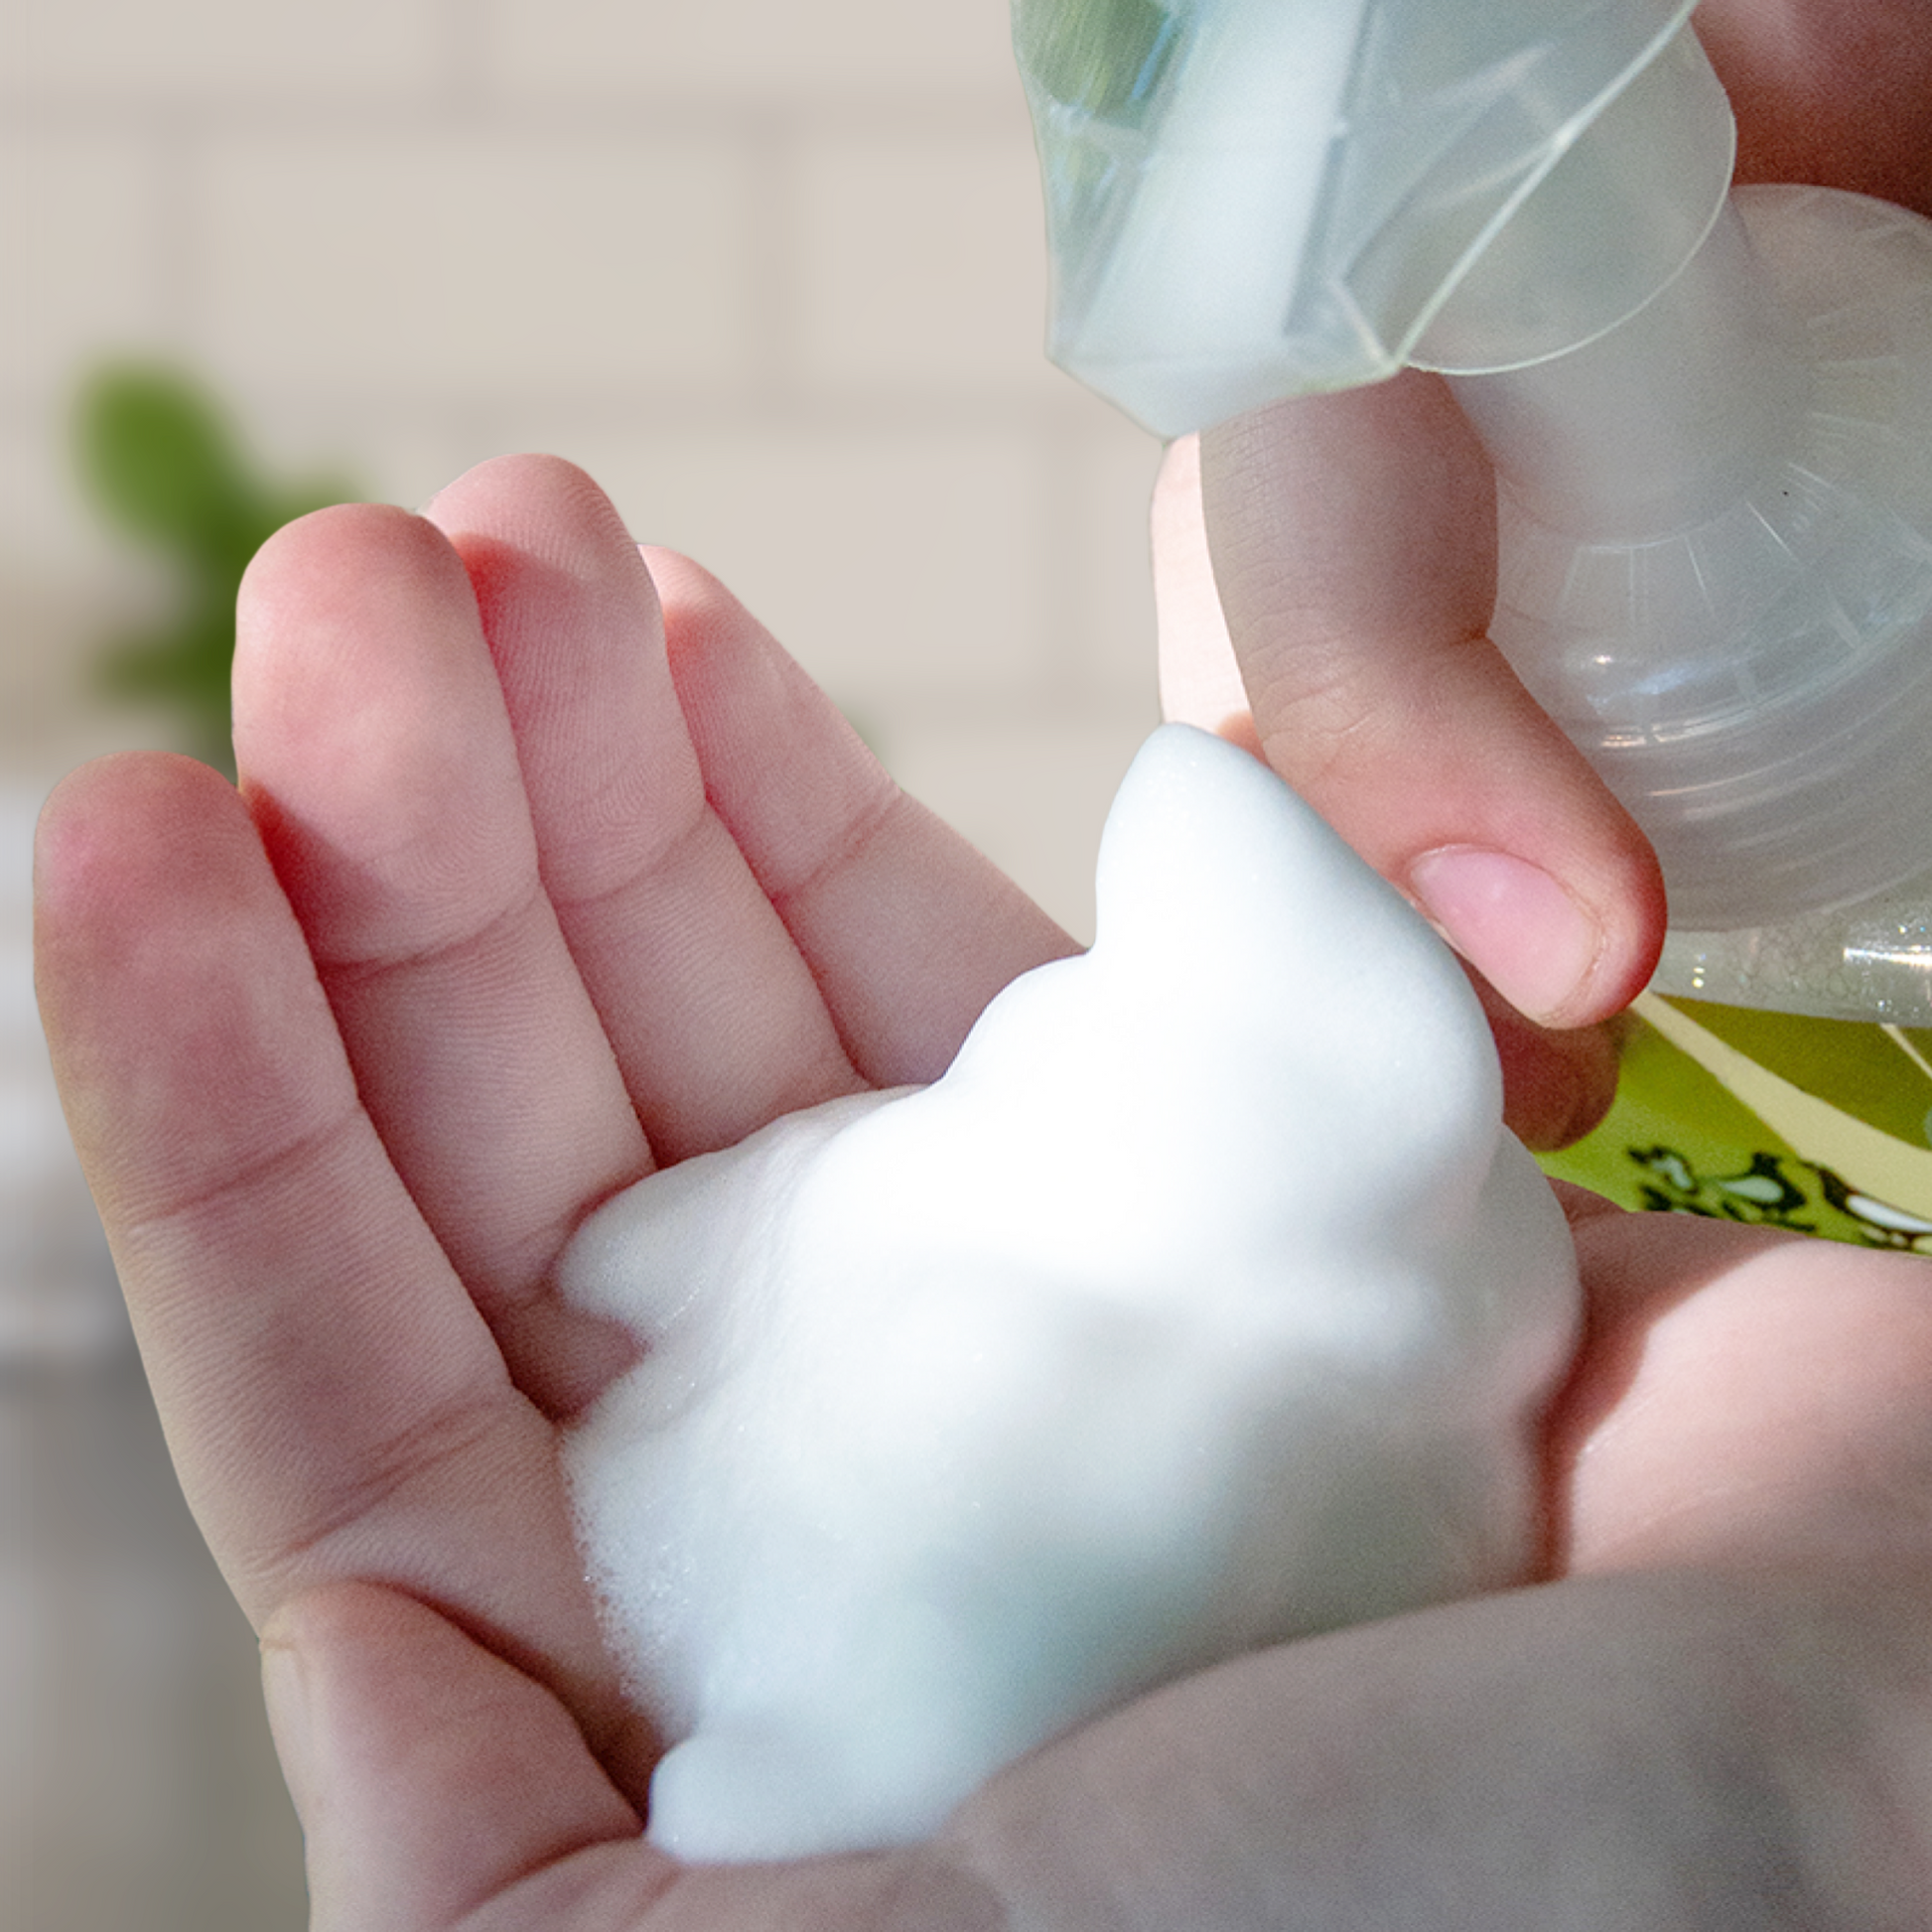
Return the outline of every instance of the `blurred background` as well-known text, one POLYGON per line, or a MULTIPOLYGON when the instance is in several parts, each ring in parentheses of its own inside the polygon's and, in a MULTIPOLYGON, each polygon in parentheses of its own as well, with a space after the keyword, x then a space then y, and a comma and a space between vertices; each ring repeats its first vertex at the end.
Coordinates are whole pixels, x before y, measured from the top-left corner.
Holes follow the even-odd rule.
POLYGON ((514 449, 555 450, 597 474, 638 537, 683 547, 723 574, 830 689, 896 772, 1087 936, 1092 851, 1109 793, 1155 714, 1144 514, 1157 449, 1042 361, 1044 266, 1031 142, 1007 48, 1006 0, 0 0, 0 1922, 13 1932, 294 1931, 305 1922, 298 1840, 259 1718, 253 1651, 172 1484, 90 1210, 67 1150, 32 1007, 28 871, 33 814, 61 770, 99 750, 207 741, 207 691, 239 546, 302 504, 349 493, 416 505, 477 460, 514 449))

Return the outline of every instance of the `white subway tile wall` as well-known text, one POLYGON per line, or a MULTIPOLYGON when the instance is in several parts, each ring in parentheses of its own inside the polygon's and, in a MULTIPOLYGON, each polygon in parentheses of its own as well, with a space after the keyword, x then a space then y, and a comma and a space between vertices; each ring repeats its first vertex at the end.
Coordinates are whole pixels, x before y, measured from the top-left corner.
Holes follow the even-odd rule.
POLYGON ((1000 0, 358 0, 322 10, 283 0, 0 0, 0 613, 43 613, 36 626, 9 620, 7 649, 73 652, 95 612, 134 592, 72 491, 64 439, 72 383, 87 361, 116 348, 177 354, 215 382, 275 465, 348 473, 372 495, 415 504, 472 462, 504 449, 542 447, 576 458, 604 480, 639 537, 689 547, 741 589, 911 780, 957 767, 933 801, 1084 934, 1092 844, 1111 785, 1152 718, 1151 616, 1142 510, 1158 452, 1044 362, 1040 201, 1000 0), (1057 734, 1079 781, 1026 798, 1057 734), (976 756, 930 763, 921 752, 953 731, 976 756), (73 618, 58 637, 44 627, 65 587, 73 618))
POLYGON ((0 47, 8 88, 27 98, 86 109, 169 103, 201 110, 232 100, 342 102, 419 99, 436 87, 446 68, 451 34, 469 8, 379 0, 336 0, 326 9, 243 4, 238 0, 16 0, 0 13, 0 47))
MULTIPOLYGON (((1093 846, 1108 795, 1155 713, 1145 506, 1158 450, 1043 362, 1044 270, 1038 192, 1000 0, 0 0, 0 775, 21 809, 79 754, 166 736, 157 721, 102 709, 86 694, 88 652, 166 587, 98 528, 70 477, 68 430, 77 378, 109 352, 175 356, 212 381, 273 473, 342 472, 371 495, 414 505, 475 461, 512 448, 556 450, 603 480, 637 537, 688 549, 725 577, 846 706, 894 770, 1085 936, 1093 846)), ((0 1372, 0 1920, 20 1932, 299 1926, 299 1853, 269 1762, 248 1650, 158 1465, 134 1382, 111 1364, 120 1328, 93 1315, 48 1325, 69 1339, 0 1372)), ((28 1135, 59 1136, 43 1061, 26 1034, 0 1111, 28 1135)), ((0 960, 24 973, 11 927, 0 960)))
POLYGON ((970 0, 836 0, 817 6, 712 4, 675 13, 669 6, 621 0, 485 0, 462 11, 478 23, 478 70, 504 93, 521 98, 635 98, 646 92, 707 101, 816 103, 832 111, 857 101, 897 106, 955 99, 1008 112, 1015 99, 1004 7, 970 0))

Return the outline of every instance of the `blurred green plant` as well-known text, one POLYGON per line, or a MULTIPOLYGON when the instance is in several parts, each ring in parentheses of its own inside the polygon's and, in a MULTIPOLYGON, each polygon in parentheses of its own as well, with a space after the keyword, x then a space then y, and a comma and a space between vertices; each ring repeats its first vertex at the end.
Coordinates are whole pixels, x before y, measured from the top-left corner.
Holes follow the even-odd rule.
POLYGON ((203 383, 181 369, 157 363, 113 362, 92 371, 80 389, 73 418, 77 467, 83 487, 110 526, 167 560, 180 588, 170 619, 154 628, 109 640, 100 668, 103 686, 116 697, 165 704, 184 717, 199 755, 232 772, 229 680, 234 646, 236 594, 245 568, 262 543, 287 521, 355 494, 345 483, 328 478, 276 484, 259 475, 223 405, 203 383))

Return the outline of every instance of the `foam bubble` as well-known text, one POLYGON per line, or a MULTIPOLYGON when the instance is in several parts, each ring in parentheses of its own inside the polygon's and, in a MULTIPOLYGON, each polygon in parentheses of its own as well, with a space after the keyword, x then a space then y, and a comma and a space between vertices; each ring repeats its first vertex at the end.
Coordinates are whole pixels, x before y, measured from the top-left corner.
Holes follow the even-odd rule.
POLYGON ((648 1352, 571 1434, 565 1451, 588 1562, 634 1689, 676 1740, 652 1785, 651 1838, 688 1859, 762 1859, 882 1846, 922 1836, 1002 1763, 1151 1686, 1251 1647, 1511 1582, 1523 1572, 1535 1517, 1534 1422, 1574 1344, 1579 1293, 1564 1219, 1530 1158, 1501 1126, 1500 1080, 1486 1026, 1457 964, 1420 918, 1261 764, 1202 733, 1168 726, 1148 742, 1119 793, 1101 848, 1095 948, 1021 978, 989 1007, 945 1077, 929 1088, 835 1101, 637 1184, 589 1219, 563 1260, 564 1294, 636 1328, 648 1352))

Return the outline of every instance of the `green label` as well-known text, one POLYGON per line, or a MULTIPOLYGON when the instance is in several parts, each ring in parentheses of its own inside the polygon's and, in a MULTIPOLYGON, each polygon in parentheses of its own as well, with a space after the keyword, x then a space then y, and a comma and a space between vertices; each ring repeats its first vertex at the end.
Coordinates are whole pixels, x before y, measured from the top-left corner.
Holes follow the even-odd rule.
POLYGON ((1774 1226, 1869 1245, 1932 1253, 1932 1031, 1808 1018, 1644 996, 1624 1057, 1616 1103, 1602 1124, 1578 1146, 1542 1159, 1545 1170, 1635 1209, 1687 1212, 1774 1226))

